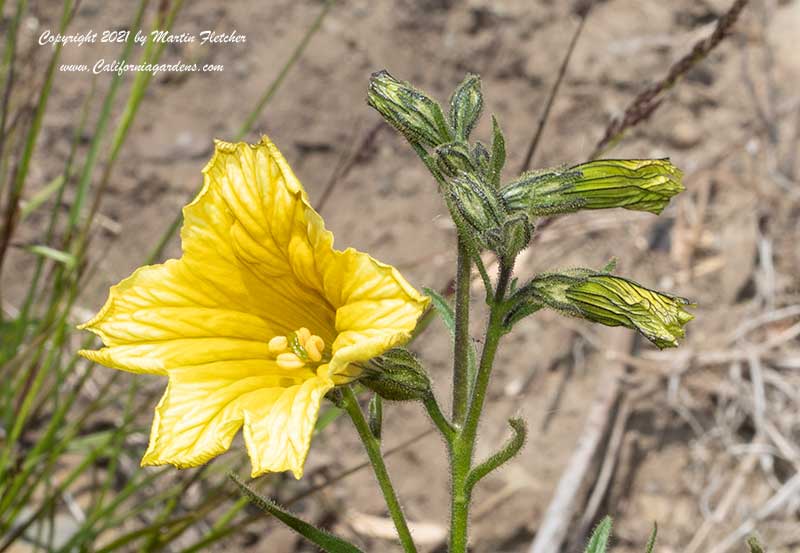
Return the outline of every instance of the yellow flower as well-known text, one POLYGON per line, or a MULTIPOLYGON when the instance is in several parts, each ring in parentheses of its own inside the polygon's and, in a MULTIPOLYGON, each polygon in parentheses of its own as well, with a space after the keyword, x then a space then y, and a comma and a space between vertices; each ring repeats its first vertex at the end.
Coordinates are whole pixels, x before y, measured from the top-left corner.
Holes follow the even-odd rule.
POLYGON ((180 468, 199 466, 227 449, 241 426, 254 475, 290 470, 300 479, 322 397, 335 385, 348 383, 360 374, 359 364, 407 341, 428 301, 393 268, 353 249, 334 250, 333 237, 309 203, 306 192, 277 148, 266 136, 256 145, 216 142, 216 152, 204 170, 204 187, 195 200, 184 208, 184 223, 181 233, 183 256, 163 264, 142 267, 111 289, 108 300, 97 316, 80 327, 98 334, 106 348, 79 352, 86 358, 120 370, 168 376, 169 384, 156 410, 149 445, 141 465, 172 464, 180 468))

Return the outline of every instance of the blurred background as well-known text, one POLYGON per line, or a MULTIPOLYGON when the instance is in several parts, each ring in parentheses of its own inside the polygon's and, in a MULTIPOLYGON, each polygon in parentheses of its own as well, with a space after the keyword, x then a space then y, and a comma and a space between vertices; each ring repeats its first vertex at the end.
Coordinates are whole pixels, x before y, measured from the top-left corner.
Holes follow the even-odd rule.
MULTIPOLYGON (((583 163, 638 94, 667 76, 672 65, 712 34, 734 0, 483 1, 479 0, 193 2, 0 2, 3 54, 0 81, 0 260, 0 377, 0 551, 211 551, 225 549, 285 553, 315 550, 275 522, 245 506, 224 476, 229 469, 247 475, 240 438, 229 453, 200 470, 138 469, 162 379, 123 374, 73 358, 76 350, 92 340, 73 328, 101 307, 109 287, 143 264, 181 255, 174 230, 179 209, 196 193, 215 138, 256 140, 266 132, 281 148, 342 247, 353 246, 399 268, 416 287, 446 288, 454 272, 454 232, 432 180, 407 144, 364 103, 369 74, 384 68, 444 101, 468 71, 481 74, 486 112, 497 115, 507 142, 506 180, 520 172, 540 123, 544 122, 530 168, 583 163), (212 31, 244 35, 246 42, 222 44, 177 43, 130 47, 128 59, 222 65, 215 72, 101 73, 66 71, 62 66, 123 59, 124 44, 39 45, 41 33, 129 30, 212 31)), ((800 549, 800 181, 800 1, 751 0, 725 38, 658 97, 658 108, 604 150, 604 157, 668 157, 685 172, 686 191, 660 217, 624 210, 578 214, 544 224, 516 267, 521 279, 543 270, 581 266, 600 268, 616 255, 620 274, 694 300, 698 306, 681 348, 660 352, 621 329, 605 329, 544 312, 523 322, 501 348, 476 454, 481 458, 507 438, 506 419, 519 413, 529 422, 529 442, 519 457, 478 487, 472 513, 475 552, 581 551, 586 534, 604 513, 614 515, 617 552, 642 551, 654 521, 659 522, 659 553, 738 552, 753 529, 774 552, 800 549), (553 520, 570 521, 567 529, 554 528, 553 520)), ((335 420, 315 439, 302 482, 278 476, 257 480, 259 490, 370 551, 392 551, 393 528, 370 470, 357 470, 365 458, 355 433, 346 420, 335 420)), ((444 551, 448 487, 444 445, 431 433, 422 408, 394 403, 385 408, 384 450, 405 511, 423 551, 444 551)), ((447 331, 437 322, 412 346, 426 361, 442 398, 446 398, 450 359, 447 331)), ((473 136, 489 141, 490 120, 486 115, 473 136)))

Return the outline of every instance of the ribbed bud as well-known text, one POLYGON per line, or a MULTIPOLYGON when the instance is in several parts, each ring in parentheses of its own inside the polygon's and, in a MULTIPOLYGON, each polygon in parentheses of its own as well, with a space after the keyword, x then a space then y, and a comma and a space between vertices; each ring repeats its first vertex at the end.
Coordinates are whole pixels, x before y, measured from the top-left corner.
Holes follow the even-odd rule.
POLYGON ((453 177, 462 172, 470 173, 475 171, 468 144, 465 142, 453 142, 441 145, 435 148, 435 159, 440 171, 446 176, 453 177))
POLYGON ((681 180, 682 172, 667 159, 645 159, 641 160, 599 160, 560 170, 551 170, 525 173, 503 188, 503 197, 509 209, 523 211, 534 217, 574 212, 583 209, 623 208, 660 214, 672 197, 684 190, 681 180))
POLYGON ((469 136, 480 116, 483 106, 483 98, 481 90, 480 76, 469 73, 454 92, 450 99, 450 120, 456 136, 459 140, 466 140, 469 136))
POLYGON ((511 216, 505 222, 503 228, 503 253, 507 258, 512 259, 518 255, 521 251, 527 247, 531 239, 533 228, 527 216, 523 213, 519 213, 511 216))
POLYGON ((419 90, 413 87, 408 83, 399 81, 384 70, 371 74, 368 90, 368 103, 373 107, 393 126, 412 142, 434 147, 452 141, 449 128, 439 104, 419 90))
POLYGON ((375 369, 370 369, 365 372, 360 380, 363 384, 384 399, 394 401, 422 400, 431 393, 430 380, 425 370, 413 354, 403 348, 393 348, 374 360, 375 369))
POLYGON ((463 221, 467 224, 474 237, 482 247, 495 250, 501 246, 506 213, 494 189, 484 183, 475 174, 462 173, 451 181, 450 190, 454 205, 463 221))
POLYGON ((546 306, 571 315, 609 326, 624 326, 638 331, 659 348, 676 347, 685 334, 683 327, 694 317, 683 308, 692 305, 689 300, 649 289, 627 279, 586 269, 576 269, 564 273, 539 275, 515 294, 521 310, 525 310, 525 304, 530 303, 529 309, 546 306))

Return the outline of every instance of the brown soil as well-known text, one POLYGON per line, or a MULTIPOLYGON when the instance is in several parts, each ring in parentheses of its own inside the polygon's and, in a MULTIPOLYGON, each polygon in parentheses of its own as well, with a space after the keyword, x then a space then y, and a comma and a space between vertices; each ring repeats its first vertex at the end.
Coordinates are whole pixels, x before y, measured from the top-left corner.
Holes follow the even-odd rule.
MULTIPOLYGON (((800 3, 763 0, 748 6, 733 35, 671 92, 655 115, 610 152, 611 157, 669 157, 686 172, 686 192, 659 217, 625 211, 576 215, 548 227, 517 268, 522 279, 538 270, 575 266, 599 267, 617 255, 621 274, 696 300, 698 307, 685 346, 662 354, 641 343, 629 376, 632 388, 654 386, 652 394, 634 404, 608 496, 600 509, 615 516, 617 552, 642 551, 653 520, 660 522, 660 553, 682 552, 729 487, 757 429, 732 419, 734 412, 751 421, 753 391, 747 357, 702 361, 704 353, 749 351, 790 327, 792 319, 781 319, 732 342, 731 335, 747 318, 798 302, 800 162, 797 158, 800 3)), ((451 0, 378 2, 347 0, 335 7, 248 137, 267 132, 281 148, 314 200, 318 200, 337 165, 380 121, 364 101, 368 74, 383 67, 443 99, 468 71, 481 73, 487 113, 496 114, 506 134, 509 176, 519 167, 577 21, 571 2, 451 0)), ((224 72, 156 76, 122 154, 101 210, 103 224, 93 250, 98 270, 80 303, 77 319, 99 307, 109 286, 135 269, 198 184, 214 138, 232 138, 322 6, 319 1, 219 2, 189 1, 178 19, 176 31, 235 30, 248 38, 245 44, 222 46, 172 45, 164 59, 224 64, 224 72)), ((526 552, 578 439, 609 360, 599 349, 608 334, 582 323, 543 313, 523 322, 504 344, 491 389, 477 455, 489 454, 507 435, 505 419, 520 412, 527 419, 531 435, 521 456, 481 485, 475 496, 474 550, 526 552)), ((611 1, 597 2, 578 44, 534 163, 538 167, 585 161, 607 124, 645 85, 659 78, 695 41, 709 34, 728 0, 611 1)), ((430 177, 401 138, 383 126, 321 210, 340 247, 354 246, 398 267, 418 286, 443 287, 453 275, 454 231, 430 177)), ((419 523, 425 551, 441 550, 436 538, 447 523, 447 481, 444 444, 431 435, 390 458, 389 465, 410 521, 419 523)), ((381 537, 386 511, 371 475, 365 470, 294 507, 372 551, 396 550, 381 537)), ((35 168, 35 189, 61 172, 78 111, 91 87, 90 75, 59 73, 35 168)), ((728 535, 795 473, 798 461, 762 437, 773 448, 758 459, 728 515, 710 527, 710 544, 728 535)), ((767 384, 767 416, 792 445, 797 439, 798 343, 794 337, 760 354, 761 363, 795 393, 792 401, 775 399, 777 382, 767 384)), ((314 442, 307 470, 335 474, 364 458, 352 428, 342 419, 314 442)), ((437 322, 415 346, 433 373, 440 397, 446 402, 450 358, 446 332, 437 322)), ((796 500, 757 525, 774 552, 796 550, 799 542, 796 500)), ((115 28, 130 21, 132 6, 86 0, 73 25, 74 30, 115 28)), ((385 441, 387 448, 419 433, 428 424, 420 407, 406 404, 387 407, 385 441)), ((268 520, 249 528, 257 539, 250 550, 277 553, 309 550, 287 532, 268 520)), ((96 45, 65 48, 64 63, 90 63, 116 51, 96 45)), ((15 252, 5 276, 11 299, 31 261, 15 252)), ((34 217, 21 231, 19 241, 32 240, 45 222, 34 217)), ((53 23, 53 12, 25 28, 31 39, 53 23)), ((488 139, 488 116, 474 135, 488 139)), ((101 91, 111 80, 107 74, 96 80, 101 91)), ((167 254, 180 255, 176 240, 167 254)))

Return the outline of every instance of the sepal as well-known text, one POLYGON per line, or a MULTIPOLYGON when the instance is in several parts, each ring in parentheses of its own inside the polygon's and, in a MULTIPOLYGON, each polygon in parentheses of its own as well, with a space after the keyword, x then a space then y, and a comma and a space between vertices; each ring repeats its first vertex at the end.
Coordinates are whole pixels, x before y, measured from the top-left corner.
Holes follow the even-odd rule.
POLYGON ((373 367, 367 368, 360 379, 361 383, 384 399, 392 401, 407 401, 423 399, 431 394, 431 386, 429 377, 423 366, 413 354, 404 348, 392 348, 379 357, 372 361, 373 367))

